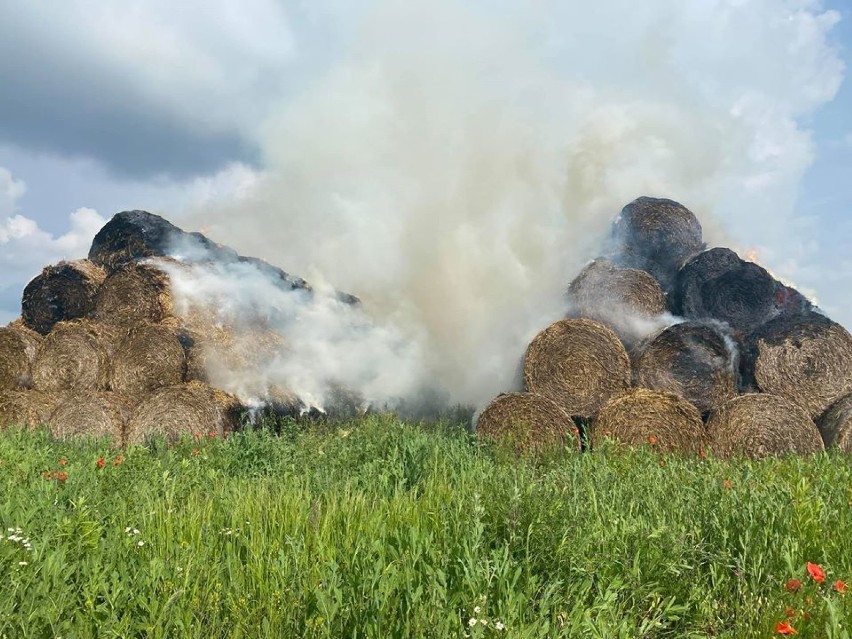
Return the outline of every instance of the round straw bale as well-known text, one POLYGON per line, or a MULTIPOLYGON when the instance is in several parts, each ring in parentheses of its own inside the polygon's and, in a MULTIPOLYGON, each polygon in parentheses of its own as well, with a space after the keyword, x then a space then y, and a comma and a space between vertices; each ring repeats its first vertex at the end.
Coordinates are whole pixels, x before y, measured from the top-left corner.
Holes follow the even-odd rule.
POLYGON ((701 226, 694 214, 680 203, 668 199, 645 197, 640 197, 625 206, 613 224, 612 237, 615 249, 623 266, 646 270, 656 278, 664 290, 669 290, 678 270, 687 259, 704 248, 701 226))
POLYGON ((244 406, 232 395, 197 382, 190 383, 163 387, 154 391, 139 404, 129 419, 125 433, 125 444, 137 444, 152 436, 162 436, 171 441, 175 441, 185 434, 202 433, 206 435, 210 433, 221 436, 238 428, 245 414, 244 406))
POLYGON ((42 341, 42 336, 24 327, 18 322, 14 322, 8 326, 0 328, 0 389, 26 389, 32 385, 32 364, 35 358, 38 348, 42 341))
POLYGON ((477 436, 481 439, 490 439, 508 446, 517 454, 538 453, 568 446, 580 450, 579 432, 574 421, 557 403, 541 395, 533 393, 502 393, 484 409, 477 419, 475 429, 477 436))
POLYGON ((760 393, 752 393, 733 398, 721 406, 711 415, 707 425, 709 443, 717 455, 724 458, 739 455, 754 459, 791 454, 809 455, 824 450, 824 445, 817 427, 802 408, 782 397, 760 393))
POLYGON ((659 391, 666 391, 682 396, 698 408, 701 413, 706 413, 737 394, 739 383, 739 353, 737 345, 720 324, 697 321, 688 321, 670 326, 659 333, 643 346, 634 366, 636 383, 640 386, 659 391))
POLYGON ((51 415, 57 404, 57 400, 54 395, 32 390, 25 391, 3 390, 0 393, 0 429, 15 426, 36 427, 48 423, 51 415))
POLYGON ((110 274, 125 264, 149 257, 169 255, 175 241, 183 235, 183 231, 163 218, 145 211, 135 210, 118 213, 95 234, 88 256, 90 261, 105 268, 110 274))
POLYGON ((45 336, 57 322, 86 317, 93 311, 96 293, 106 277, 104 270, 88 260, 79 260, 71 262, 62 262, 44 268, 24 289, 22 301, 22 319, 27 326, 45 336))
POLYGON ((113 355, 111 387, 115 391, 138 395, 157 388, 181 383, 184 379, 186 371, 186 355, 179 336, 175 330, 167 326, 156 324, 140 324, 129 329, 119 341, 113 355))
POLYGON ((746 382, 764 392, 783 396, 803 407, 813 420, 818 418, 831 404, 852 391, 852 337, 846 329, 822 315, 814 312, 780 316, 764 325, 750 338, 744 351, 744 377, 746 382))
POLYGON ((848 394, 833 404, 816 422, 826 448, 836 446, 846 453, 852 454, 852 394, 848 394))
POLYGON ((585 267, 569 286, 567 297, 571 315, 595 320, 610 326, 623 340, 632 341, 643 337, 658 327, 652 320, 667 311, 667 301, 663 291, 653 276, 643 270, 619 267, 607 259, 597 259, 585 267))
POLYGON ((611 397, 627 389, 631 382, 630 362, 624 346, 613 331, 598 322, 585 319, 564 319, 556 322, 538 334, 528 346, 524 361, 524 382, 526 390, 543 395, 553 400, 570 415, 584 418, 593 416, 611 397))
POLYGON ((32 368, 32 375, 35 388, 42 391, 51 392, 66 390, 108 390, 110 381, 110 361, 119 333, 114 327, 85 320, 75 320, 58 323, 39 347, 32 368))
POLYGON ((710 318, 727 323, 737 338, 744 339, 759 326, 778 314, 776 303, 776 282, 768 272, 757 264, 741 260, 732 250, 724 248, 714 248, 697 255, 684 265, 678 274, 674 289, 673 304, 675 312, 692 319, 710 318))
POLYGON ((169 276, 161 266, 155 263, 137 262, 123 265, 105 280, 96 298, 94 317, 101 322, 116 323, 159 322, 174 312, 174 301, 172 295, 169 276))
POLYGON ((685 399, 672 393, 655 391, 643 388, 635 388, 619 395, 606 404, 596 418, 591 429, 590 437, 593 447, 607 437, 632 446, 651 445, 656 449, 667 452, 674 451, 698 453, 704 444, 704 426, 697 408, 685 399))
MULTIPOLYGON (((212 325, 202 333, 197 330, 197 326, 184 332, 184 343, 187 349, 187 379, 208 383, 213 386, 233 390, 235 380, 246 382, 247 378, 260 376, 251 374, 263 368, 286 351, 286 342, 280 334, 271 330, 242 327, 238 329, 230 329, 216 325, 212 325)), ((261 388, 241 388, 241 394, 257 394, 267 387, 264 379, 261 388)))
POLYGON ((124 394, 109 392, 85 391, 83 392, 65 393, 50 417, 49 428, 52 435, 58 439, 65 440, 81 437, 107 437, 116 445, 121 445, 125 424, 135 405, 134 399, 124 394))

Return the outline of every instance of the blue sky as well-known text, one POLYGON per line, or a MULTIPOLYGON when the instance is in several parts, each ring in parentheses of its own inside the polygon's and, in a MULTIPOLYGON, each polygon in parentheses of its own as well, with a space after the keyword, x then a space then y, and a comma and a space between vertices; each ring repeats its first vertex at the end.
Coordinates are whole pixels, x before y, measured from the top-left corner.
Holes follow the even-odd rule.
MULTIPOLYGON (((312 140, 299 137, 305 130, 336 130, 342 142, 322 140, 325 162, 336 163, 348 140, 366 143, 347 128, 360 115, 378 141, 383 133, 364 102, 371 92, 347 84, 369 76, 368 70, 406 68, 394 59, 401 50, 422 79, 460 94, 467 89, 450 86, 457 63, 478 78, 494 72, 493 84, 514 81, 519 95, 526 91, 522 72, 488 67, 488 52, 510 49, 536 59, 536 74, 559 73, 590 86, 589 92, 621 123, 629 105, 644 101, 682 115, 684 131, 695 124, 720 123, 731 130, 730 147, 717 148, 712 180, 664 174, 682 169, 662 159, 637 173, 621 169, 616 196, 625 201, 634 185, 675 185, 701 205, 712 185, 731 185, 739 140, 753 132, 771 151, 739 169, 760 178, 761 162, 786 185, 770 181, 765 197, 735 204, 740 193, 733 185, 709 210, 720 211, 717 224, 738 248, 758 247, 769 268, 813 293, 837 320, 852 326, 852 261, 846 248, 852 235, 852 85, 845 79, 831 99, 836 81, 848 73, 832 66, 839 61, 852 68, 852 5, 846 0, 658 1, 638 10, 631 1, 609 0, 596 9, 565 8, 570 3, 446 2, 446 24, 424 12, 435 33, 412 32, 404 9, 381 9, 382 3, 246 1, 236 13, 232 3, 213 0, 174 4, 159 0, 122 3, 70 1, 47 11, 44 4, 0 0, 0 268, 0 321, 17 315, 22 287, 49 261, 83 256, 95 231, 113 212, 144 207, 198 228, 209 218, 225 237, 293 269, 314 268, 358 293, 377 272, 401 269, 398 263, 375 265, 376 248, 365 251, 363 268, 342 269, 319 251, 283 251, 248 234, 262 235, 268 217, 252 225, 249 209, 219 205, 254 188, 265 176, 315 171, 287 154, 295 143, 320 158, 312 140), (797 82, 808 87, 765 120, 751 118, 747 127, 724 122, 728 112, 764 99, 766 104, 793 93, 797 82), (495 26, 448 36, 461 20, 453 5, 464 5, 466 18, 495 26), (788 59, 776 52, 798 38, 804 45, 788 59), (645 76, 644 66, 658 63, 661 55, 663 72, 645 76), (695 28, 696 38, 677 37, 685 28, 695 28), (761 210, 750 220, 741 212, 751 206, 761 210), (659 40, 670 49, 657 51, 648 42, 659 40), (643 95, 643 83, 651 83, 656 93, 643 95), (792 121, 796 130, 775 135, 792 121), (812 165, 799 170, 812 152, 812 165), (625 96, 613 96, 620 82, 625 96), (692 99, 696 114, 685 114, 692 99), (642 45, 634 53, 625 42, 642 45)), ((282 208, 273 218, 285 226, 290 219, 310 239, 310 227, 357 237, 369 218, 350 228, 324 220, 317 193, 311 193, 309 215, 282 208)), ((369 181, 382 171, 362 171, 375 157, 353 156, 340 164, 369 181)), ((522 144, 533 156, 559 136, 535 132, 522 144)), ((680 132, 662 131, 657 138, 682 153, 690 151, 680 132)), ((398 197, 375 182, 366 196, 382 203, 398 197)), ((436 110, 454 127, 454 117, 432 93, 436 110)), ((613 201, 589 201, 589 210, 614 210, 613 201)), ((709 136, 694 141, 696 156, 715 141, 709 136)), ((494 95, 481 104, 500 104, 502 90, 483 84, 494 95)), ((703 169, 699 157, 686 163, 693 174, 703 169)), ((565 139, 583 139, 584 131, 565 131, 565 139)), ((581 104, 567 100, 565 108, 585 113, 581 104)), ((644 110, 636 121, 660 122, 644 110)), ((396 223, 380 217, 374 223, 385 228, 396 223)), ((554 115, 538 103, 542 120, 554 115)), ((327 176, 309 180, 316 189, 327 176)), ((533 113, 520 103, 518 113, 533 113)), ((415 172, 400 183, 419 179, 415 172)))

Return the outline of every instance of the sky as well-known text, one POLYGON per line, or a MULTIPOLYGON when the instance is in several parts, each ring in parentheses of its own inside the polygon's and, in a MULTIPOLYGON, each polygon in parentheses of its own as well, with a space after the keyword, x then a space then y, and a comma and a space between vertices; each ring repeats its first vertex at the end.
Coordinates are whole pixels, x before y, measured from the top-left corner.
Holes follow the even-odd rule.
MULTIPOLYGON (((304 276, 325 277, 393 314, 391 302, 425 278, 393 279, 406 255, 363 239, 378 235, 390 245, 400 236, 373 232, 400 227, 399 233, 421 234, 427 220, 437 220, 470 244, 447 247, 475 254, 473 244, 539 209, 542 234, 552 224, 575 260, 530 258, 529 269, 573 267, 594 256, 580 232, 595 236, 621 205, 653 188, 696 209, 711 239, 755 251, 766 267, 809 293, 835 319, 852 328, 852 178, 852 87, 846 78, 852 58, 852 2, 848 0, 662 0, 645 4, 610 0, 588 9, 587 3, 510 1, 429 3, 256 0, 133 1, 75 0, 60 2, 0 0, 0 323, 19 315, 22 287, 49 262, 84 257, 95 231, 117 211, 139 208, 157 212, 190 229, 212 228, 215 237, 304 276), (465 154, 491 174, 474 185, 490 209, 469 219, 471 189, 455 200, 454 184, 471 187, 468 164, 449 176, 447 153, 465 154), (419 184, 447 190, 445 216, 421 210, 417 223, 405 221, 419 184), (549 193, 557 182, 563 194, 551 199, 483 185, 512 182, 511 170, 531 175, 525 184, 549 193), (585 212, 565 227, 560 212, 571 200, 585 212), (498 163, 497 140, 514 155, 498 163), (347 248, 326 239, 337 233, 352 243, 347 248), (339 258, 346 249, 354 253, 348 265, 339 258)), ((453 276, 477 263, 475 256, 463 263, 440 263, 453 276)), ((416 247, 408 249, 427 269, 436 267, 416 247)))

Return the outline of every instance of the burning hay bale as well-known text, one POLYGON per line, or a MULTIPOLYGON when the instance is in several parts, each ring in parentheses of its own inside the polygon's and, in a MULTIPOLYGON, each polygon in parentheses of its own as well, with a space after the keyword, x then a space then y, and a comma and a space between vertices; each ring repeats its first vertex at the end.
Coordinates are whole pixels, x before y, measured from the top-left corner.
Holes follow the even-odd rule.
POLYGON ((7 389, 12 390, 29 388, 32 384, 32 365, 42 340, 41 336, 23 326, 19 320, 5 327, 0 327, 0 389, 7 389))
POLYGON ((816 422, 826 448, 836 446, 846 453, 852 454, 852 394, 848 394, 833 404, 816 422))
POLYGON ((689 258, 703 249, 702 228, 695 215, 680 203, 668 199, 640 197, 625 206, 614 223, 612 231, 613 244, 622 265, 647 271, 655 277, 664 290, 669 290, 680 267, 689 258))
POLYGON ((622 268, 605 259, 598 259, 587 265, 569 286, 567 298, 574 316, 595 320, 613 328, 619 336, 629 342, 642 337, 655 328, 654 319, 667 311, 667 303, 665 295, 658 283, 648 272, 637 269, 622 268))
POLYGON ((852 391, 852 336, 842 326, 815 312, 798 315, 781 316, 762 326, 750 339, 744 352, 744 375, 746 382, 764 392, 782 396, 803 407, 812 419, 818 418, 831 404, 852 391))
POLYGON ((478 417, 475 428, 478 438, 493 440, 508 446, 516 454, 535 454, 568 446, 576 450, 580 449, 579 431, 569 414, 553 401, 543 396, 532 393, 507 393, 499 396, 490 403, 478 417))
POLYGON ((40 346, 32 366, 32 375, 35 388, 47 392, 70 390, 108 390, 110 382, 110 361, 119 333, 115 328, 86 320, 74 320, 57 324, 40 346))
POLYGON ((51 434, 58 439, 65 440, 81 437, 105 437, 111 439, 114 445, 120 445, 125 424, 135 404, 131 397, 119 393, 107 392, 88 391, 84 392, 66 393, 50 417, 49 426, 51 434))
POLYGON ((720 326, 705 322, 689 321, 670 326, 659 333, 644 345, 636 359, 634 369, 637 384, 650 389, 678 394, 688 400, 704 414, 737 394, 739 382, 739 356, 737 346, 720 326))
POLYGON ((168 326, 156 324, 140 324, 129 329, 118 342, 112 360, 111 388, 115 391, 138 395, 157 388, 181 383, 184 379, 186 371, 186 356, 184 347, 177 332, 168 326))
POLYGON ((206 435, 210 433, 221 436, 237 429, 241 424, 246 412, 244 407, 236 397, 197 382, 164 387, 156 390, 139 404, 128 421, 124 441, 126 445, 141 443, 151 436, 161 436, 170 441, 175 441, 185 434, 202 433, 206 435))
POLYGON ((672 393, 660 392, 636 387, 614 398, 601 410, 592 427, 590 437, 593 447, 607 437, 632 446, 639 446, 649 444, 658 450, 668 452, 675 451, 698 453, 702 448, 705 437, 704 425, 697 409, 685 399, 672 393))
MULTIPOLYGON (((264 366, 286 352, 286 342, 280 334, 274 331, 260 328, 252 329, 246 327, 239 329, 229 329, 219 325, 209 325, 205 328, 197 321, 183 331, 184 344, 187 350, 187 380, 207 383, 213 386, 227 388, 233 384, 235 379, 264 366)), ((256 393, 256 389, 244 389, 251 394, 256 393)))
POLYGON ((35 427, 47 424, 53 411, 57 405, 57 401, 53 395, 32 390, 26 391, 4 390, 0 392, 0 430, 13 426, 35 427))
POLYGON ((79 260, 71 262, 61 262, 55 265, 48 266, 25 287, 22 300, 22 318, 25 325, 43 335, 47 335, 57 322, 87 317, 93 310, 95 297, 106 276, 105 271, 88 260, 79 260))
POLYGON ((754 459, 790 454, 811 455, 824 449, 824 445, 816 425, 801 407, 782 397, 759 393, 752 393, 733 398, 719 408, 710 418, 707 425, 709 442, 715 453, 724 458, 741 455, 754 459))
POLYGON ((571 416, 585 418, 594 416, 611 397, 627 389, 631 383, 631 369, 627 353, 624 346, 613 331, 597 322, 585 319, 564 319, 554 323, 536 336, 528 347, 524 361, 524 383, 527 390, 550 398, 571 416))
POLYGON ((170 277, 162 267, 154 263, 130 263, 121 267, 106 279, 96 298, 94 316, 98 321, 108 323, 135 323, 144 322, 157 323, 172 315, 174 311, 174 302, 171 289, 170 277))

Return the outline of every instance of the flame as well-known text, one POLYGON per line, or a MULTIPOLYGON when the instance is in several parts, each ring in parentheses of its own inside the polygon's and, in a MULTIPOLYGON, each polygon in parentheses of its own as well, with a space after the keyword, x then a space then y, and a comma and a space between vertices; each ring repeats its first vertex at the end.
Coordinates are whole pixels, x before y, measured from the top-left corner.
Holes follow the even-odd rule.
POLYGON ((759 253, 758 249, 753 247, 754 248, 750 248, 744 252, 744 260, 755 263, 759 263, 759 253))

